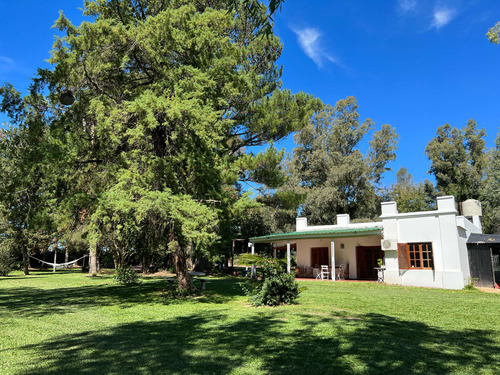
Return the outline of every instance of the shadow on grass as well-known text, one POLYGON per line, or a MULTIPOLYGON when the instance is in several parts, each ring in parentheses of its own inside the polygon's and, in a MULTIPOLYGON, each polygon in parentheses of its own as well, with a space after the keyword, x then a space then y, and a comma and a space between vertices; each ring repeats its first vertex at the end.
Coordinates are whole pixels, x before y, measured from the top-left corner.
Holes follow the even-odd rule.
POLYGON ((41 278, 41 276, 34 276, 28 275, 30 276, 26 276, 6 275, 8 276, 3 276, 0 278, 0 282, 3 280, 7 281, 17 279, 32 279, 41 278))
POLYGON ((162 322, 138 322, 120 325, 109 330, 62 336, 40 344, 23 348, 44 356, 38 363, 37 370, 23 372, 30 374, 116 373, 139 374, 147 373, 156 374, 184 373, 189 374, 263 373, 270 374, 402 374, 425 373, 444 374, 453 372, 476 373, 481 371, 493 373, 497 370, 499 346, 493 341, 492 332, 478 330, 461 332, 441 330, 418 322, 406 321, 382 315, 370 314, 351 317, 340 314, 320 317, 307 315, 288 316, 299 324, 300 329, 290 329, 288 320, 273 312, 269 314, 230 321, 228 317, 217 313, 185 316, 162 322))
POLYGON ((126 285, 121 285, 117 283, 87 286, 52 289, 45 289, 30 287, 24 287, 0 289, 0 310, 6 310, 12 313, 28 316, 44 316, 48 314, 58 314, 71 313, 73 308, 87 308, 120 305, 125 307, 141 303, 165 303, 169 304, 186 303, 225 303, 237 296, 243 295, 241 288, 237 285, 226 280, 211 280, 207 285, 207 291, 194 298, 170 299, 163 297, 168 286, 164 280, 154 280, 149 282, 126 285))

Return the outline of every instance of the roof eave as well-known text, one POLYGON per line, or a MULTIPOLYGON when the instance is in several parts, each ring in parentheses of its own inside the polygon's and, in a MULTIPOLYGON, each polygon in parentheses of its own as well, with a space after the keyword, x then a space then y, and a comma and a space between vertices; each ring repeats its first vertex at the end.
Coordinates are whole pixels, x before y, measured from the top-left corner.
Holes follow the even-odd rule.
POLYGON ((283 235, 275 235, 256 237, 250 238, 249 241, 253 243, 266 243, 283 241, 290 240, 312 239, 331 238, 339 238, 362 237, 377 235, 379 235, 383 232, 381 228, 375 228, 371 230, 365 230, 348 232, 330 233, 313 233, 315 232, 307 233, 302 232, 298 233, 283 233, 283 235))

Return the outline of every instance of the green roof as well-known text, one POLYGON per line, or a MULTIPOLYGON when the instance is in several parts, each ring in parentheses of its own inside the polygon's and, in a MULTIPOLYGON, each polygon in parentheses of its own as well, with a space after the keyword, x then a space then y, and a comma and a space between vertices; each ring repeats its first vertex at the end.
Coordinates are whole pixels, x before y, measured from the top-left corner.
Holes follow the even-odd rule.
POLYGON ((264 236, 249 238, 250 242, 255 243, 259 243, 274 242, 288 240, 308 239, 325 238, 334 238, 357 237, 375 235, 381 235, 383 227, 379 226, 373 226, 375 227, 359 228, 342 228, 318 231, 307 231, 283 233, 273 234, 264 236))

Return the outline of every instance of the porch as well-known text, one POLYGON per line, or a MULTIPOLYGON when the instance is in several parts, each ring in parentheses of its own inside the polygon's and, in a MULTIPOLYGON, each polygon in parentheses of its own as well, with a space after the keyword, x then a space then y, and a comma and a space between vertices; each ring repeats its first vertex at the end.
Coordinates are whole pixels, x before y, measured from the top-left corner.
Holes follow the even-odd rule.
POLYGON ((251 238, 250 245, 253 254, 256 243, 271 243, 275 250, 275 256, 278 249, 286 249, 288 273, 291 271, 291 265, 292 249, 295 249, 296 267, 296 278, 316 278, 321 272, 321 266, 328 267, 328 279, 333 280, 343 279, 348 280, 377 280, 377 275, 374 269, 377 265, 377 260, 385 257, 380 245, 382 237, 382 227, 381 223, 350 224, 348 215, 338 215, 338 225, 326 226, 320 226, 321 230, 314 230, 319 227, 308 226, 306 221, 302 218, 297 219, 297 231, 251 238))

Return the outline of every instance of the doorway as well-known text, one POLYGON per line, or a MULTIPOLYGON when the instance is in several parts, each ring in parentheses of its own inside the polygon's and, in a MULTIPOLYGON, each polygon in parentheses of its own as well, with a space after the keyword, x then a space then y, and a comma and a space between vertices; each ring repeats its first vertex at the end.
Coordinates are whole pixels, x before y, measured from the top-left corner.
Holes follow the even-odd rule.
POLYGON ((363 280, 377 280, 377 272, 374 268, 378 266, 377 260, 384 258, 384 252, 382 251, 380 246, 357 246, 356 249, 357 277, 358 279, 363 280))
POLYGON ((329 265, 328 252, 329 247, 313 247, 315 248, 311 248, 311 266, 314 267, 318 267, 318 268, 322 265, 329 265))

